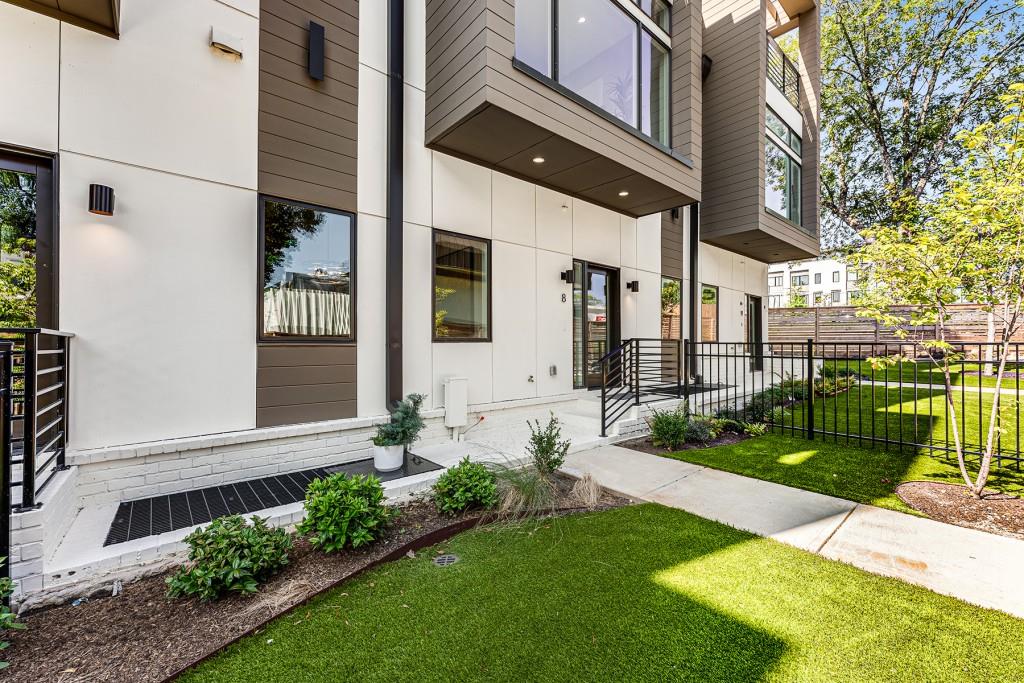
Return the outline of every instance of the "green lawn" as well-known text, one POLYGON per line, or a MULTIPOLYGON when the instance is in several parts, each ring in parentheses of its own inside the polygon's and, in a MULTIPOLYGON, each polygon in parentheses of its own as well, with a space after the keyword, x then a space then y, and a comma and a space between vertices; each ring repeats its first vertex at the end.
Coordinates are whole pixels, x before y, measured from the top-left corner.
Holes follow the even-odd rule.
POLYGON ((572 681, 636 680, 647 681, 1024 681, 1024 660, 1017 655, 1024 635, 1024 622, 860 570, 672 509, 645 505, 546 522, 542 527, 466 532, 443 546, 462 560, 446 569, 432 566, 427 553, 376 570, 302 607, 184 677, 184 681, 419 681, 423 680, 572 681))
MULTIPOLYGON (((886 369, 873 370, 871 364, 866 361, 856 360, 828 360, 823 363, 840 371, 847 369, 856 372, 866 378, 872 378, 876 381, 898 382, 901 378, 905 382, 915 382, 919 384, 930 384, 944 385, 944 379, 941 369, 930 361, 902 362, 886 369)), ((995 387, 995 377, 982 375, 978 372, 983 368, 983 364, 966 362, 951 367, 951 382, 957 386, 963 385, 967 387, 995 387)), ((1012 390, 1017 388, 1017 377, 1010 376, 1003 379, 1002 388, 1012 390)), ((1007 362, 1007 371, 1013 371, 1019 368, 1024 369, 1023 365, 1007 362)), ((1024 377, 1019 386, 1024 391, 1024 377)))
MULTIPOLYGON (((952 483, 963 483, 954 460, 908 451, 900 452, 865 448, 819 439, 811 442, 804 438, 768 435, 729 446, 690 450, 668 455, 673 458, 738 474, 905 512, 913 512, 894 493, 895 487, 905 480, 931 480, 952 483)), ((995 469, 990 479, 990 487, 1024 496, 1024 472, 1008 468, 995 469)))

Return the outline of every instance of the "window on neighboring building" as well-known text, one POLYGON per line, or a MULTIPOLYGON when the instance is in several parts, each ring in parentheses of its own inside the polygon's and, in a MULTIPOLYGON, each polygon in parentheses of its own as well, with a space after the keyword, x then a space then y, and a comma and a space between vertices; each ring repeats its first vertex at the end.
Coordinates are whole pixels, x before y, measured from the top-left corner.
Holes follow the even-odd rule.
POLYGON ((261 237, 261 337, 278 339, 320 337, 352 340, 354 326, 354 271, 353 267, 354 217, 350 214, 284 200, 260 198, 261 237))
POLYGON ((814 284, 821 284, 822 280, 822 278, 821 273, 815 273, 814 276, 814 284))
POLYGON ((701 341, 706 342, 717 342, 719 331, 719 291, 717 287, 708 285, 702 285, 701 302, 701 341))
POLYGON ((782 275, 769 275, 769 287, 782 287, 783 285, 784 279, 782 275))
POLYGON ((801 154, 802 145, 798 134, 786 125, 784 121, 769 108, 766 113, 765 184, 765 205, 767 209, 797 224, 802 224, 801 197, 801 185, 802 179, 801 154))
POLYGON ((661 287, 661 339, 676 340, 681 339, 682 311, 682 288, 681 281, 675 278, 663 277, 661 287))
POLYGON ((433 341, 490 341, 490 268, 489 255, 490 241, 436 230, 433 234, 434 292, 433 321, 433 341))
POLYGON ((840 271, 834 271, 832 277, 832 281, 835 282, 840 282, 840 271))
POLYGON ((839 290, 833 290, 831 293, 831 303, 834 305, 842 305, 842 292, 839 290))
POLYGON ((857 281, 858 280, 858 276, 855 270, 848 270, 847 273, 847 280, 851 282, 857 281))
POLYGON ((809 284, 809 275, 805 273, 803 274, 795 274, 791 276, 791 286, 805 286, 809 284))
POLYGON ((517 62, 558 83, 615 118, 665 146, 670 146, 670 97, 671 79, 670 46, 663 42, 654 26, 670 27, 670 6, 662 0, 635 0, 652 21, 640 20, 629 13, 615 0, 518 0, 515 4, 515 54, 517 62))

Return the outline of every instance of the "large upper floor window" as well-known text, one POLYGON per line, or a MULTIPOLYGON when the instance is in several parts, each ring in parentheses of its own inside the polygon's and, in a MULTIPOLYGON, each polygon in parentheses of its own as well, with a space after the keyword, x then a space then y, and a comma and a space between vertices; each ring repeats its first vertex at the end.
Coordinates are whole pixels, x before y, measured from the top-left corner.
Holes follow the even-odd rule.
POLYGON ((434 288, 433 335, 434 341, 490 341, 490 280, 489 241, 435 230, 433 234, 433 284, 434 288))
POLYGON ((802 176, 801 157, 802 143, 799 135, 794 131, 778 116, 770 109, 766 110, 765 169, 765 205, 768 210, 797 224, 802 224, 801 197, 802 176))
POLYGON ((261 337, 273 339, 330 338, 349 341, 353 339, 353 291, 354 217, 350 214, 278 199, 260 198, 261 237, 261 337))
POLYGON ((670 47, 665 41, 670 23, 669 6, 661 0, 517 0, 515 12, 515 53, 517 62, 544 77, 551 79, 606 114, 666 147, 670 147, 670 47), (622 3, 636 4, 650 19, 630 13, 622 3))

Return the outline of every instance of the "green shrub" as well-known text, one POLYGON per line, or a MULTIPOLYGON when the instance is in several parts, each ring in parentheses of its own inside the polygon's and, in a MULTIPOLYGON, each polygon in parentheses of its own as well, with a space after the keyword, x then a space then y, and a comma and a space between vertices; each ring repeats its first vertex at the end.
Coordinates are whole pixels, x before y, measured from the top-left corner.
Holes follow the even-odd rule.
POLYGON ((396 514, 394 510, 386 505, 381 481, 373 476, 356 475, 352 476, 339 472, 324 478, 314 479, 307 488, 304 505, 307 515, 298 528, 300 533, 309 537, 312 545, 328 553, 339 551, 348 546, 359 548, 376 540, 396 514))
POLYGON ((740 434, 744 433, 745 424, 735 419, 729 418, 720 418, 718 426, 720 433, 729 433, 740 434))
POLYGON ((418 437, 425 425, 419 411, 425 399, 425 395, 413 393, 409 395, 404 399, 396 404, 395 408, 391 413, 391 419, 389 423, 378 426, 377 434, 371 439, 375 446, 386 446, 411 445, 418 437))
POLYGON ((671 411, 662 411, 652 408, 651 415, 645 418, 650 429, 652 442, 656 446, 676 450, 686 443, 689 418, 688 410, 685 404, 681 404, 671 411))
POLYGON ((769 425, 762 423, 748 423, 743 426, 743 431, 747 436, 756 437, 767 435, 769 429, 769 425))
MULTIPOLYGON (((23 629, 27 628, 25 624, 16 621, 17 617, 9 607, 5 604, 6 600, 13 592, 14 584, 10 578, 4 578, 0 580, 0 631, 5 631, 15 629, 23 629)), ((8 649, 9 643, 6 641, 0 641, 0 651, 8 649)), ((0 661, 0 670, 7 668, 8 663, 4 661, 0 661)), ((0 567, 7 561, 7 557, 0 557, 0 567)))
POLYGON ((492 508, 497 504, 498 496, 495 474, 486 468, 483 464, 470 462, 467 456, 455 466, 443 473, 433 487, 435 505, 441 513, 454 514, 473 508, 492 508))
POLYGON ((254 515, 250 526, 240 514, 215 519, 206 527, 192 532, 185 540, 189 547, 188 562, 167 580, 170 597, 196 596, 205 601, 214 599, 229 591, 247 594, 256 592, 260 584, 289 562, 287 551, 291 548, 291 537, 282 529, 271 529, 265 520, 254 515))
POLYGON ((708 444, 720 435, 715 419, 696 416, 690 416, 686 424, 685 433, 685 439, 687 443, 708 444))
POLYGON ((561 433, 559 422, 552 414, 546 427, 541 430, 539 419, 533 423, 526 421, 531 431, 530 440, 526 448, 536 468, 543 474, 550 474, 556 471, 564 462, 568 450, 571 444, 570 440, 560 441, 561 433))

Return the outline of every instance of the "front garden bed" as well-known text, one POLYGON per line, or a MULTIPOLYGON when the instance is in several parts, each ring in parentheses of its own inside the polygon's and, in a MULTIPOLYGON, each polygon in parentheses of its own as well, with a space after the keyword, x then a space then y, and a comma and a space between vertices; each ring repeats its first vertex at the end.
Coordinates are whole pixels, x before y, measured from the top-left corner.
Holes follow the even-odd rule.
MULTIPOLYGON (((297 538, 289 556, 289 564, 251 596, 229 595, 213 602, 168 598, 166 580, 170 572, 126 585, 119 596, 95 597, 76 606, 66 605, 28 614, 23 620, 28 629, 10 633, 11 646, 3 653, 11 665, 4 674, 10 681, 139 681, 160 681, 184 669, 312 597, 380 563, 399 558, 493 518, 493 514, 474 512, 453 516, 440 514, 431 500, 420 500, 399 507, 400 514, 379 540, 367 546, 329 554, 315 550, 307 540, 297 538)), ((556 504, 564 514, 578 504, 571 492, 575 479, 557 474, 553 479, 557 493, 556 504)), ((628 504, 624 499, 602 492, 594 509, 608 509, 628 504)))
POLYGON ((980 500, 971 495, 965 486, 933 481, 909 481, 896 486, 896 493, 907 505, 934 520, 1024 540, 1024 500, 1015 496, 995 491, 987 491, 980 500))
POLYGON ((649 436, 637 438, 617 443, 616 445, 649 454, 663 456, 675 452, 734 445, 751 438, 747 435, 730 432, 725 432, 713 440, 707 443, 684 443, 679 448, 675 449, 660 445, 655 445, 653 439, 649 436))

